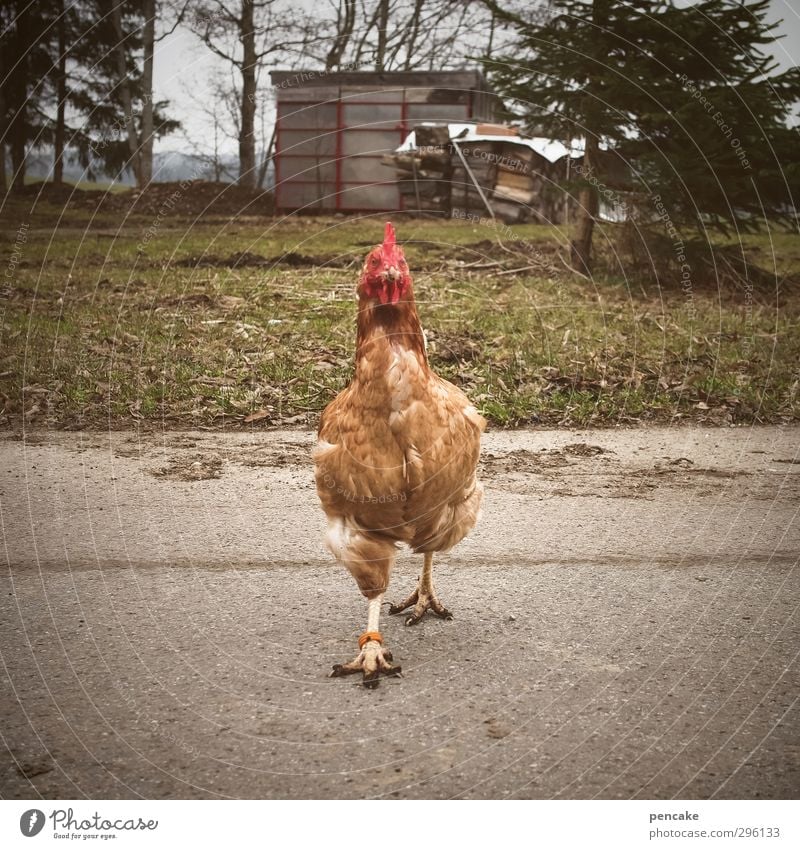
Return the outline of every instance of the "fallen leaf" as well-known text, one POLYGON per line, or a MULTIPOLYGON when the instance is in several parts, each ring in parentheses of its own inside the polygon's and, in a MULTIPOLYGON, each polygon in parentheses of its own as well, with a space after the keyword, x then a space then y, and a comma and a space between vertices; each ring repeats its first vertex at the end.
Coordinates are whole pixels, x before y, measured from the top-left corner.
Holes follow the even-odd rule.
POLYGON ((270 416, 270 412, 266 410, 262 409, 248 415, 244 420, 245 423, 250 423, 260 421, 270 416))

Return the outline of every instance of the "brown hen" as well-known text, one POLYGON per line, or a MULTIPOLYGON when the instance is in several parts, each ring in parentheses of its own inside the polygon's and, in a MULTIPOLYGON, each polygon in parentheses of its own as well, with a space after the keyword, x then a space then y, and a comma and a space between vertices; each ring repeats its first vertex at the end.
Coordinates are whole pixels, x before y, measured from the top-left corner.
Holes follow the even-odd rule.
POLYGON ((393 225, 386 223, 384 243, 368 253, 358 284, 357 347, 353 380, 322 412, 314 458, 317 490, 329 523, 326 541, 329 551, 350 571, 368 602, 368 626, 359 639, 359 653, 353 661, 333 667, 333 677, 362 671, 365 685, 375 687, 381 674, 400 674, 379 631, 380 609, 400 543, 424 555, 424 566, 415 591, 404 601, 390 608, 390 614, 414 607, 405 624, 417 624, 428 610, 447 620, 453 617, 437 598, 432 581, 432 553, 448 550, 465 537, 477 520, 484 492, 475 474, 485 420, 457 387, 437 376, 429 366, 408 267, 401 247, 396 244, 393 225))

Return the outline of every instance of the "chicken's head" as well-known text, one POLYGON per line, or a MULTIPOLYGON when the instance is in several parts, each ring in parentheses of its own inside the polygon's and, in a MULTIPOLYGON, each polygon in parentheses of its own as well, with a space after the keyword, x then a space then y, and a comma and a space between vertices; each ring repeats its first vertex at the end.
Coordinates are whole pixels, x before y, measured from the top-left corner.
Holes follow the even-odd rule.
POLYGON ((409 271, 402 248, 396 243, 395 230, 391 222, 386 222, 383 244, 374 248, 367 256, 358 287, 358 295, 371 299, 376 299, 382 304, 396 305, 410 291, 411 281, 409 271))

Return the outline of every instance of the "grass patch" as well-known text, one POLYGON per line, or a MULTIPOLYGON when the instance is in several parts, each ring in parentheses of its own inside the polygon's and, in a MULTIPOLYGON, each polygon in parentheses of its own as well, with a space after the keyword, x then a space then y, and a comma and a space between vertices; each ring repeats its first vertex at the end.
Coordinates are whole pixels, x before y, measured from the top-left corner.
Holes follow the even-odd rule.
MULTIPOLYGON (((151 214, 116 219, 86 210, 63 211, 56 204, 27 200, 5 204, 0 221, 7 250, 4 298, 0 303, 0 422, 65 428, 124 427, 147 422, 175 428, 231 426, 257 413, 259 425, 311 421, 350 378, 354 353, 355 279, 367 246, 381 239, 382 219, 289 218, 182 218, 179 207, 157 222, 151 214), (245 254, 268 258, 264 264, 194 265, 202 257, 235 257, 245 254), (296 267, 279 262, 289 252, 315 258, 320 267, 296 267)), ((769 291, 681 291, 680 281, 658 287, 609 273, 590 282, 567 273, 556 256, 568 235, 557 228, 526 225, 503 231, 504 248, 495 243, 496 232, 473 222, 397 220, 407 251, 433 367, 466 390, 493 423, 504 426, 538 423, 582 426, 682 419, 720 424, 786 421, 797 417, 800 346, 797 291, 784 284, 769 291)), ((749 237, 749 249, 769 255, 785 275, 800 269, 800 237, 784 234, 766 241, 763 234, 749 237)))

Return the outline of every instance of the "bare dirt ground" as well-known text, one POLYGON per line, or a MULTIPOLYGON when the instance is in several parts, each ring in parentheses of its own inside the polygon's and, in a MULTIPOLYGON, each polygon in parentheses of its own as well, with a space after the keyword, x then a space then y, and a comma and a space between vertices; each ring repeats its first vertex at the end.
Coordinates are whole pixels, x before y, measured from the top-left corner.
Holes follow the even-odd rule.
MULTIPOLYGON (((158 797, 453 797, 792 798, 800 785, 800 632, 798 570, 800 555, 800 429, 774 427, 749 429, 644 429, 579 432, 520 431, 487 433, 482 467, 487 489, 484 517, 471 537, 435 563, 439 594, 457 618, 405 628, 400 617, 384 617, 382 630, 405 674, 369 692, 350 679, 327 679, 331 664, 351 659, 366 610, 352 580, 321 548, 324 519, 317 502, 307 457, 313 434, 300 430, 260 433, 31 433, 0 440, 0 513, 5 569, 0 590, 0 650, 2 654, 0 794, 3 798, 158 797)), ((418 558, 402 554, 388 598, 406 595, 418 573, 418 558)))

